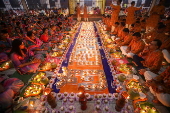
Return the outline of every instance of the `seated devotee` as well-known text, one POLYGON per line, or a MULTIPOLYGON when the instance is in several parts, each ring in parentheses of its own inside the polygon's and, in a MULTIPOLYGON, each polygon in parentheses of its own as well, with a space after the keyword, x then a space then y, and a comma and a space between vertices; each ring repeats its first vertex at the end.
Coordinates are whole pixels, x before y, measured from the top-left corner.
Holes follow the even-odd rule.
POLYGON ((158 39, 163 43, 165 39, 166 41, 167 35, 165 35, 165 31, 166 27, 164 24, 160 24, 160 26, 159 24, 157 30, 153 30, 153 31, 146 34, 146 36, 144 36, 145 41, 147 42, 145 43, 149 43, 155 39, 158 39))
POLYGON ((8 24, 8 28, 7 29, 9 36, 10 37, 12 37, 12 34, 14 30, 14 27, 10 24, 8 24))
POLYGON ((113 32, 111 32, 111 35, 117 35, 118 34, 119 22, 115 22, 115 26, 114 27, 113 32))
POLYGON ((142 76, 143 74, 146 70, 149 70, 155 73, 158 73, 161 67, 163 59, 163 55, 161 50, 160 49, 160 48, 162 44, 162 42, 160 40, 156 39, 154 40, 149 44, 148 48, 143 50, 143 52, 140 52, 139 55, 134 55, 133 57, 133 61, 136 66, 137 66, 137 70, 139 70, 139 72, 142 76), (147 53, 147 56, 144 58, 142 58, 145 53, 147 53))
POLYGON ((130 31, 130 33, 135 33, 133 32, 134 30, 134 24, 131 24, 129 29, 130 31))
MULTIPOLYGON (((39 53, 43 54, 46 54, 48 49, 48 47, 43 47, 43 42, 38 38, 36 38, 33 32, 34 31, 28 31, 27 33, 27 37, 25 37, 25 40, 26 46, 30 52, 33 52, 33 54, 41 54, 39 53)), ((42 58, 43 60, 43 57, 42 58)))
POLYGON ((149 71, 145 71, 144 74, 146 80, 146 84, 149 88, 151 92, 154 96, 155 97, 153 101, 154 103, 158 103, 160 102, 164 105, 168 107, 170 107, 170 87, 169 89, 170 85, 170 65, 165 71, 158 75, 149 71))
POLYGON ((15 39, 12 43, 12 48, 10 54, 10 59, 11 59, 14 66, 17 71, 21 74, 31 73, 35 73, 39 66, 41 61, 40 59, 41 55, 37 55, 39 54, 32 56, 30 56, 30 52, 26 49, 24 44, 22 40, 18 39, 15 39))
POLYGON ((4 76, 1 76, 0 79, 0 111, 1 113, 5 113, 5 109, 6 110, 12 105, 13 99, 15 95, 19 95, 17 94, 21 91, 20 90, 24 85, 24 83, 20 80, 16 78, 8 78, 4 76))
POLYGON ((132 37, 129 33, 129 29, 128 28, 124 28, 122 33, 122 37, 114 42, 118 43, 117 44, 116 46, 118 47, 122 46, 126 46, 129 45, 132 39, 132 37))
POLYGON ((107 27, 106 26, 106 31, 111 31, 111 26, 112 28, 111 21, 111 16, 108 15, 106 19, 106 23, 107 27))
POLYGON ((141 26, 140 21, 136 21, 134 24, 133 30, 130 30, 135 33, 136 32, 141 32, 141 26))
POLYGON ((166 21, 163 23, 167 26, 165 32, 169 33, 170 36, 170 17, 168 17, 166 21))
POLYGON ((44 27, 44 26, 41 21, 39 21, 37 22, 35 27, 37 28, 35 29, 43 29, 44 27))
POLYGON ((141 34, 138 32, 134 33, 132 36, 132 40, 128 46, 121 46, 120 48, 122 52, 122 54, 126 55, 128 57, 133 58, 134 55, 138 55, 141 51, 142 52, 145 46, 145 44, 141 38, 141 34))
POLYGON ((165 6, 162 4, 164 4, 164 0, 160 0, 159 4, 152 7, 152 9, 151 9, 149 18, 146 20, 146 32, 152 31, 157 25, 160 20, 161 14, 162 16, 165 12, 165 6))
POLYGON ((43 28, 43 31, 41 37, 40 35, 40 40, 42 40, 44 42, 48 42, 49 38, 48 33, 48 28, 43 28))
POLYGON ((126 24, 124 23, 126 22, 121 22, 119 27, 117 37, 120 37, 118 38, 122 37, 122 35, 123 29, 124 29, 126 24))
POLYGON ((15 26, 15 31, 13 33, 12 37, 17 38, 21 38, 22 39, 24 37, 23 32, 21 29, 22 28, 16 27, 15 26))
POLYGON ((141 19, 141 31, 144 32, 146 31, 146 22, 144 18, 142 21, 141 19))
POLYGON ((10 38, 7 30, 2 30, 1 32, 0 45, 0 52, 4 52, 6 50, 11 48, 12 39, 10 38))

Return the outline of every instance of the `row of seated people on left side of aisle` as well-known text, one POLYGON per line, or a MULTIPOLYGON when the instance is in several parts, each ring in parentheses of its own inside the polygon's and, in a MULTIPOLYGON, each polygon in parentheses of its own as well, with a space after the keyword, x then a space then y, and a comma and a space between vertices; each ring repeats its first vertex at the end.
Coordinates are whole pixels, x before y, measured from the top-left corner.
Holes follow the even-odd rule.
POLYGON ((5 16, 6 20, 4 18, 2 23, 1 21, 0 32, 1 36, 0 41, 0 64, 6 61, 11 60, 16 70, 21 74, 32 73, 36 72, 41 62, 47 57, 51 50, 51 46, 52 47, 56 45, 59 45, 69 32, 71 28, 75 23, 75 21, 71 19, 71 17, 70 16, 66 17, 61 17, 63 16, 59 15, 55 18, 50 17, 46 17, 39 15, 41 16, 37 16, 31 17, 33 16, 27 17, 16 17, 12 19, 10 17, 6 17, 5 16))

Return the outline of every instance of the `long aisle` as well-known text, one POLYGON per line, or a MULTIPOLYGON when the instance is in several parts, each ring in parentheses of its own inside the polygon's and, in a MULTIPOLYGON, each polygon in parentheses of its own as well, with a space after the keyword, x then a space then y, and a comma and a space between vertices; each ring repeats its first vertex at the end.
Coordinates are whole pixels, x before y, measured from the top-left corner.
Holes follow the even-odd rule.
MULTIPOLYGON (((54 82, 53 89, 59 89, 59 92, 62 93, 66 92, 70 93, 72 92, 76 93, 79 91, 77 90, 79 86, 84 86, 86 90, 89 94, 108 93, 109 93, 108 87, 111 87, 110 85, 113 79, 112 77, 111 80, 106 77, 105 73, 107 73, 107 76, 112 76, 112 73, 110 72, 110 68, 107 62, 106 56, 103 49, 102 48, 101 42, 97 34, 97 31, 93 22, 82 22, 82 23, 78 31, 77 30, 77 35, 74 39, 72 44, 69 49, 66 55, 66 58, 63 62, 57 75, 57 79, 58 79, 55 84, 54 82), (104 69, 103 64, 104 63, 106 67, 104 69), (108 72, 109 69, 109 74, 108 72)), ((115 90, 111 88, 110 88, 109 88, 111 93, 115 90)))

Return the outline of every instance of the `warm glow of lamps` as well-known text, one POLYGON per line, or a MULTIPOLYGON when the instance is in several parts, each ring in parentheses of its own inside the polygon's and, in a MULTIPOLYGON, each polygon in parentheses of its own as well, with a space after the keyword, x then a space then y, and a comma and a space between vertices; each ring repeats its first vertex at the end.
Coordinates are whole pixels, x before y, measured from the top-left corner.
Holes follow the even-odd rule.
POLYGON ((45 88, 43 93, 44 95, 48 95, 52 90, 51 88, 45 88))
POLYGON ((125 99, 129 99, 130 97, 130 96, 125 90, 124 92, 123 90, 122 95, 125 99))

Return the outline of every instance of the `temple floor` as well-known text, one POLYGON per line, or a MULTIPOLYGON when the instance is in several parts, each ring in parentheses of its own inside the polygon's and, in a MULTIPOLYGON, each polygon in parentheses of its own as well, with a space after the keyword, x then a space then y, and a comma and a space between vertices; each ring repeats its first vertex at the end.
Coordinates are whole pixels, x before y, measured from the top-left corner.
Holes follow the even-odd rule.
MULTIPOLYGON (((1 74, 5 74, 11 77, 15 77, 20 79, 24 81, 25 87, 21 91, 20 100, 16 106, 15 104, 14 110, 18 110, 22 106, 27 106, 31 110, 28 112, 38 112, 63 113, 67 112, 72 113, 92 113, 96 112, 103 113, 119 113, 115 110, 116 102, 120 97, 121 93, 124 91, 128 92, 128 87, 127 83, 123 82, 119 79, 120 75, 125 75, 128 80, 133 83, 136 81, 143 85, 144 81, 140 76, 134 76, 136 74, 132 72, 131 68, 126 65, 129 61, 119 52, 116 52, 111 54, 107 51, 111 48, 106 48, 105 42, 109 41, 109 39, 105 38, 107 34, 103 29, 102 31, 100 24, 96 22, 79 22, 75 28, 73 35, 72 40, 68 45, 64 51, 59 63, 56 68, 52 70, 44 71, 24 77, 16 72, 14 68, 8 70, 0 73, 1 74), (39 79, 37 76, 44 76, 51 77, 48 84, 44 87, 52 89, 52 94, 58 106, 52 109, 43 90, 37 95, 25 96, 29 94, 28 90, 31 84, 31 81, 39 79), (82 110, 79 101, 79 95, 80 93, 78 89, 80 86, 84 86, 87 100, 87 110, 82 110), (30 106, 30 101, 34 101, 34 107, 30 106), (99 111, 97 110, 98 106, 101 107, 99 111), (74 109, 69 109, 71 105, 74 109), (71 103, 71 99, 73 99, 73 103, 71 103), (105 100, 109 101, 105 104, 105 100), (139 79, 134 80, 135 77, 139 79), (11 73, 15 73, 12 76, 11 73), (66 99, 66 102, 63 100, 66 99), (118 97, 115 95, 119 95, 118 97), (108 110, 107 112, 106 107, 108 110)), ((136 102, 144 102, 146 101, 153 104, 156 109, 161 113, 168 113, 166 107, 160 104, 156 104, 152 103, 153 96, 149 90, 144 93, 144 97, 140 95, 141 101, 140 99, 136 102)), ((121 113, 134 113, 137 107, 133 100, 126 98, 126 102, 124 107, 122 109, 121 113)), ((41 86, 35 86, 35 89, 42 88, 41 86)), ((157 113, 156 111, 152 113, 157 113)))

